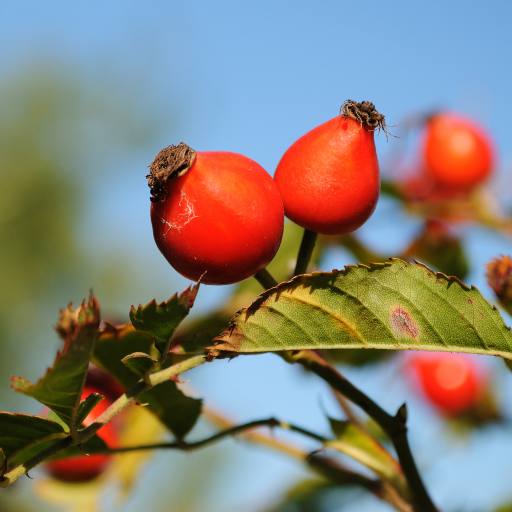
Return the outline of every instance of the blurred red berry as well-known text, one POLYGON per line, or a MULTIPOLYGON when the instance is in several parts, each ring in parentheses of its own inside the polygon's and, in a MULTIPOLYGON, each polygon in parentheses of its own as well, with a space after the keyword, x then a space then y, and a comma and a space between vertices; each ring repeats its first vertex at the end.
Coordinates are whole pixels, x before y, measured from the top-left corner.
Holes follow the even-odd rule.
POLYGON ((458 190, 467 190, 484 182, 491 174, 494 164, 494 151, 492 142, 490 138, 479 125, 464 117, 449 113, 439 113, 430 118, 427 125, 423 143, 423 155, 426 171, 433 181, 441 186, 458 190))
POLYGON ((123 386, 108 373, 104 370, 91 364, 89 367, 86 378, 86 386, 94 388, 98 390, 97 392, 102 394, 108 400, 113 401, 126 391, 123 386))
POLYGON ((460 354, 442 353, 427 353, 419 352, 412 355, 409 360, 409 368, 414 378, 425 396, 431 404, 444 414, 454 416, 466 411, 477 405, 482 397, 485 386, 481 372, 475 363, 468 357, 460 354))
MULTIPOLYGON (((45 466, 48 471, 54 478, 68 482, 83 482, 91 480, 102 474, 110 462, 111 455, 102 454, 84 455, 86 454, 47 462, 45 466)), ((110 447, 117 445, 118 437, 117 430, 112 423, 108 423, 98 431, 98 436, 110 447)), ((85 427, 89 425, 108 408, 111 402, 106 399, 102 399, 89 414, 84 422, 85 427)), ((93 393, 101 393, 101 389, 85 386, 81 398, 83 400, 93 393)))
POLYGON ((512 314, 512 258, 508 256, 500 256, 487 264, 486 271, 487 282, 494 291, 502 306, 506 309, 509 314, 512 314))

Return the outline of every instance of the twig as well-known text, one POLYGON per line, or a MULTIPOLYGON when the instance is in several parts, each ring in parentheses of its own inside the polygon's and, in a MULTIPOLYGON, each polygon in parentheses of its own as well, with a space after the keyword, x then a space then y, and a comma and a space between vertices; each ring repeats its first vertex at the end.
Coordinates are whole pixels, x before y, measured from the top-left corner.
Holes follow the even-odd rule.
POLYGON ((362 487, 376 496, 394 506, 397 511, 402 512, 414 512, 411 507, 397 492, 389 483, 380 480, 372 479, 347 469, 342 466, 338 461, 316 453, 313 453, 308 456, 307 462, 310 467, 329 480, 342 485, 356 485, 362 487))
POLYGON ((393 443, 403 472, 411 492, 415 512, 438 512, 437 508, 430 497, 420 475, 416 465, 408 442, 406 422, 407 418, 405 403, 394 416, 389 414, 370 398, 351 383, 317 354, 311 351, 300 351, 291 356, 292 360, 300 364, 323 379, 332 387, 341 393, 354 403, 363 409, 372 419, 378 423, 393 443))
POLYGON ((265 267, 264 269, 259 270, 254 276, 254 277, 261 285, 264 289, 268 289, 273 287, 277 285, 278 283, 274 278, 268 271, 265 267))
MULTIPOLYGON (((396 491, 389 483, 376 479, 372 479, 347 468, 337 461, 329 457, 322 455, 317 451, 310 453, 305 452, 291 444, 259 432, 241 432, 241 437, 250 442, 262 445, 290 456, 305 463, 313 470, 328 480, 341 485, 356 485, 370 492, 391 505, 399 512, 413 512, 410 506, 396 491)), ((216 411, 208 408, 203 411, 206 418, 217 427, 226 429, 233 425, 231 421, 216 411)))
POLYGON ((202 448, 230 436, 234 436, 259 427, 266 426, 272 428, 280 428, 298 433, 315 440, 324 443, 328 441, 328 439, 318 434, 293 424, 283 422, 273 417, 270 418, 255 420, 245 423, 228 427, 212 435, 200 440, 191 442, 168 442, 109 448, 99 451, 93 453, 123 453, 137 451, 157 449, 173 449, 185 451, 191 451, 202 448))
POLYGON ((317 233, 309 230, 305 228, 303 236, 300 247, 294 272, 294 275, 304 274, 307 270, 317 239, 317 233))

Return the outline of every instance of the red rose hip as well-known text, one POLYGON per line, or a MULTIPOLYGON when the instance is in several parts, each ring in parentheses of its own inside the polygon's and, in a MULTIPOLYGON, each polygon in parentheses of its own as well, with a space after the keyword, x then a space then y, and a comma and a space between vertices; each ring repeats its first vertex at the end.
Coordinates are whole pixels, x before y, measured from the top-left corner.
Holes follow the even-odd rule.
POLYGON ((458 115, 447 113, 433 115, 428 122, 423 142, 423 157, 427 173, 438 184, 443 186, 461 190, 468 190, 485 181, 491 174, 494 164, 494 152, 491 139, 478 125, 470 120, 458 115))
POLYGON ((460 354, 440 353, 418 353, 411 356, 409 362, 413 375, 426 398, 441 412, 449 416, 459 414, 470 409, 476 405, 482 397, 482 393, 485 388, 483 377, 474 362, 466 356, 460 354))
POLYGON ((195 281, 203 275, 202 282, 209 284, 227 284, 237 282, 253 275, 260 270, 273 258, 279 247, 283 233, 284 213, 282 201, 279 192, 272 179, 260 165, 243 155, 229 152, 196 152, 184 144, 166 147, 159 153, 151 166, 148 181, 152 193, 151 218, 155 242, 169 263, 181 274, 195 281))
POLYGON ((282 195, 286 214, 293 221, 306 229, 323 234, 342 234, 350 232, 361 226, 370 216, 374 210, 378 199, 380 186, 378 161, 374 141, 374 131, 378 128, 385 128, 384 117, 377 112, 373 104, 369 102, 357 103, 349 100, 343 105, 341 114, 315 128, 300 138, 286 151, 277 167, 274 179, 282 195))
MULTIPOLYGON (((47 470, 54 478, 68 482, 85 482, 94 479, 103 473, 111 460, 111 456, 106 454, 96 454, 88 455, 84 454, 63 459, 55 460, 47 462, 45 466, 47 470)), ((98 431, 98 436, 110 447, 116 446, 118 440, 118 436, 117 431, 113 423, 108 423, 98 431)), ((89 425, 108 408, 111 402, 103 398, 93 409, 84 422, 85 427, 89 425)), ((85 386, 81 398, 83 400, 93 393, 101 393, 100 390, 89 386, 85 386)))

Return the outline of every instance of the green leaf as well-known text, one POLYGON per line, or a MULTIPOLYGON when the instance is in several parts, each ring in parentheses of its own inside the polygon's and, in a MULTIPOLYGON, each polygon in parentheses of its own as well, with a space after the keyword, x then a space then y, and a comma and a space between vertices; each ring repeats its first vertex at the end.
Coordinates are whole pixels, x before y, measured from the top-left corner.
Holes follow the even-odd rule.
POLYGON ((328 510, 332 511, 333 503, 333 496, 336 492, 337 498, 336 503, 336 510, 338 510, 340 499, 339 494, 345 492, 346 488, 338 484, 322 478, 315 477, 299 481, 293 484, 276 503, 271 506, 266 508, 264 512, 325 512, 328 510))
POLYGON ((91 393, 79 404, 78 411, 76 417, 76 421, 77 425, 81 425, 92 410, 103 398, 102 394, 96 393, 91 393))
POLYGON ((34 398, 51 409, 68 425, 74 425, 79 402, 89 363, 97 336, 100 316, 98 303, 92 293, 87 302, 83 301, 80 307, 74 310, 70 305, 60 313, 60 317, 56 329, 63 338, 64 344, 62 351, 58 352, 54 362, 43 377, 34 384, 21 377, 12 377, 12 384, 15 390, 34 398))
POLYGON ((183 439, 188 432, 192 429, 201 413, 202 405, 202 400, 189 397, 182 392, 173 381, 167 381, 140 395, 140 402, 147 403, 151 411, 156 414, 159 418, 172 432, 177 439, 183 439))
POLYGON ((153 345, 153 337, 148 333, 140 331, 136 331, 132 325, 128 324, 115 327, 107 324, 107 326, 101 333, 95 346, 93 358, 96 363, 111 375, 126 388, 134 385, 139 379, 122 361, 123 358, 132 353, 140 352, 149 354, 153 345))
POLYGON ((30 415, 5 412, 0 412, 0 447, 7 462, 7 469, 22 463, 32 456, 47 447, 50 443, 58 441, 67 435, 58 423, 39 417, 30 415))
POLYGON ((130 311, 130 319, 136 330, 148 333, 154 337, 157 348, 162 351, 177 327, 187 315, 193 305, 199 289, 199 283, 188 288, 182 293, 173 295, 170 299, 158 304, 155 299, 143 306, 139 305, 136 309, 133 305, 130 311))
MULTIPOLYGON (((49 419, 23 414, 4 412, 0 412, 0 450, 4 458, 4 463, 0 462, 0 476, 2 472, 2 468, 6 471, 23 464, 69 435, 65 430, 62 425, 49 419)), ((59 452, 52 458, 62 458, 85 453, 94 453, 102 450, 107 446, 98 436, 94 436, 83 445, 70 448, 59 452)))
POLYGON ((221 310, 212 312, 206 315, 194 318, 187 322, 176 331, 173 341, 172 352, 179 354, 198 354, 203 353, 205 348, 211 343, 212 339, 224 330, 228 324, 232 315, 221 310))
POLYGON ((142 352, 134 352, 122 358, 122 363, 129 368, 132 372, 142 378, 147 372, 151 370, 157 360, 146 353, 142 352))
POLYGON ((21 449, 36 441, 44 439, 50 436, 65 434, 64 430, 58 423, 36 416, 1 411, 0 414, 0 447, 3 451, 4 455, 8 459, 16 452, 21 449))
POLYGON ((466 277, 470 269, 462 240, 452 232, 449 225, 437 220, 429 220, 425 222, 422 230, 401 256, 405 258, 419 260, 432 266, 443 273, 456 276, 463 280, 466 277))
POLYGON ((388 180, 382 180, 381 185, 381 194, 386 195, 390 197, 401 201, 405 201, 405 197, 398 184, 392 181, 388 180))
POLYGON ((406 349, 463 352, 494 355, 512 359, 512 335, 496 308, 487 303, 476 288, 468 287, 457 279, 433 272, 421 264, 392 259, 384 263, 349 266, 343 270, 299 276, 264 293, 248 308, 238 313, 227 330, 218 337, 209 351, 210 357, 231 356, 235 354, 308 349, 339 349, 346 348, 402 350, 406 349))
POLYGON ((341 364, 356 367, 360 367, 368 365, 374 365, 388 360, 396 354, 396 352, 389 350, 381 350, 377 349, 373 350, 362 350, 355 348, 357 349, 348 349, 330 350, 324 354, 326 359, 333 364, 341 364))
POLYGON ((95 435, 90 439, 83 444, 78 446, 74 446, 64 450, 60 451, 50 458, 53 460, 62 459, 81 455, 88 454, 87 455, 96 453, 101 452, 107 448, 107 444, 99 436, 95 435))
POLYGON ((378 475, 387 479, 397 480, 400 476, 400 468, 396 461, 389 454, 379 443, 360 427, 351 422, 338 420, 329 418, 330 425, 337 439, 328 441, 325 446, 341 452, 357 461, 373 471, 378 475))
MULTIPOLYGON (((139 380, 138 376, 122 362, 125 357, 133 353, 150 353, 153 345, 153 337, 148 333, 135 330, 130 324, 117 328, 110 326, 101 334, 96 344, 94 356, 96 363, 115 377, 124 387, 129 388, 139 380)), ((184 437, 196 422, 200 414, 202 401, 186 396, 173 381, 168 381, 141 395, 140 401, 148 404, 149 410, 156 415, 169 430, 178 438, 184 437)))

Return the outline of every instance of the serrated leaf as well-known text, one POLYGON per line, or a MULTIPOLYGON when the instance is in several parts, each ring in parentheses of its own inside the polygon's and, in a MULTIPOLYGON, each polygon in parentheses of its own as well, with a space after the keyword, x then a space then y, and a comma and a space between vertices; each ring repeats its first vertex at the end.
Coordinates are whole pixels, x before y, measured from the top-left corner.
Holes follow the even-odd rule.
POLYGON ((57 355, 53 364, 47 371, 45 375, 34 384, 21 377, 12 377, 12 384, 15 390, 34 398, 51 409, 68 425, 74 424, 76 414, 89 362, 97 336, 100 317, 98 304, 95 297, 91 295, 88 300, 83 302, 79 308, 73 309, 70 305, 60 313, 60 318, 56 328, 64 339, 64 347, 57 355))
POLYGON ((157 360, 153 358, 148 354, 143 352, 136 352, 127 355, 121 359, 122 363, 132 371, 132 372, 142 378, 154 365, 157 360))
POLYGON ((328 441, 325 446, 336 450, 349 456, 373 471, 382 478, 397 480, 400 475, 400 468, 397 463, 379 443, 361 428, 353 423, 329 418, 329 422, 336 439, 328 441))
MULTIPOLYGON (((49 419, 23 414, 0 412, 0 450, 4 455, 6 462, 3 469, 9 470, 24 463, 53 445, 58 443, 70 434, 60 424, 49 419)), ((95 436, 79 447, 73 447, 59 452, 54 458, 63 458, 84 453, 91 453, 103 450, 107 445, 97 436, 95 436)))
POLYGON ((104 451, 108 447, 101 437, 94 435, 91 439, 87 440, 84 444, 71 447, 66 449, 59 452, 50 458, 54 460, 61 459, 88 454, 92 454, 104 451))
POLYGON ((177 327, 187 315, 193 305, 199 289, 199 283, 188 288, 182 293, 173 295, 170 299, 161 303, 157 303, 155 299, 143 306, 141 304, 136 308, 132 306, 130 312, 130 319, 136 330, 148 333, 154 337, 156 346, 159 350, 163 350, 165 346, 177 327))
POLYGON ((59 424, 49 420, 36 416, 4 412, 0 412, 0 447, 4 456, 7 460, 9 468, 22 463, 39 450, 43 449, 50 443, 60 439, 67 435, 59 424), (25 456, 20 454, 25 453, 25 456))
POLYGON ((178 354, 196 354, 203 353, 205 348, 211 343, 212 339, 224 330, 229 323, 231 315, 223 311, 215 311, 206 315, 197 317, 188 322, 177 330, 173 340, 172 352, 178 354))
POLYGON ((167 381, 140 395, 140 402, 147 403, 152 412, 156 414, 165 425, 172 431, 176 438, 181 439, 192 429, 201 413, 202 405, 202 400, 189 397, 182 392, 173 381, 167 381))
MULTIPOLYGON (((252 301, 255 295, 261 292, 261 285, 254 278, 248 278, 238 284, 229 300, 218 309, 210 312, 208 314, 190 319, 183 323, 176 331, 173 340, 172 349, 175 354, 194 354, 203 353, 205 348, 211 344, 212 339, 225 329, 234 313, 244 305, 252 301)), ((292 274, 296 261, 297 253, 304 231, 301 227, 286 220, 284 228, 283 238, 278 252, 267 268, 273 277, 280 281, 286 279, 292 274)), ((325 242, 324 238, 319 238, 317 242, 311 258, 311 265, 314 267, 318 265, 325 242)))
POLYGON ((77 425, 82 424, 85 419, 96 405, 103 399, 102 395, 98 393, 91 393, 79 404, 78 411, 76 417, 76 421, 77 425))
POLYGON ((419 260, 432 266, 443 273, 456 276, 463 280, 466 277, 470 269, 464 246, 461 239, 451 230, 449 225, 440 221, 428 220, 425 224, 422 230, 409 246, 402 254, 404 258, 409 258, 419 260))
MULTIPOLYGON (((154 338, 148 333, 136 330, 130 325, 125 325, 118 328, 110 327, 101 334, 96 344, 94 356, 96 363, 115 377, 124 387, 129 388, 135 384, 140 378, 124 365, 122 361, 127 355, 138 352, 145 353, 150 353, 154 338)), ((188 397, 178 388, 175 382, 169 381, 141 395, 140 401, 149 404, 148 409, 159 418, 170 431, 178 438, 184 437, 193 426, 200 415, 202 401, 188 397)))
POLYGON ((512 334, 496 309, 487 302, 476 288, 468 287, 455 278, 433 272, 422 264, 393 259, 383 263, 349 266, 343 270, 299 276, 264 293, 248 308, 238 312, 229 328, 216 339, 209 351, 211 357, 235 355, 239 353, 250 353, 308 349, 337 349, 348 348, 402 350, 406 349, 461 352, 495 355, 512 360, 512 334))

